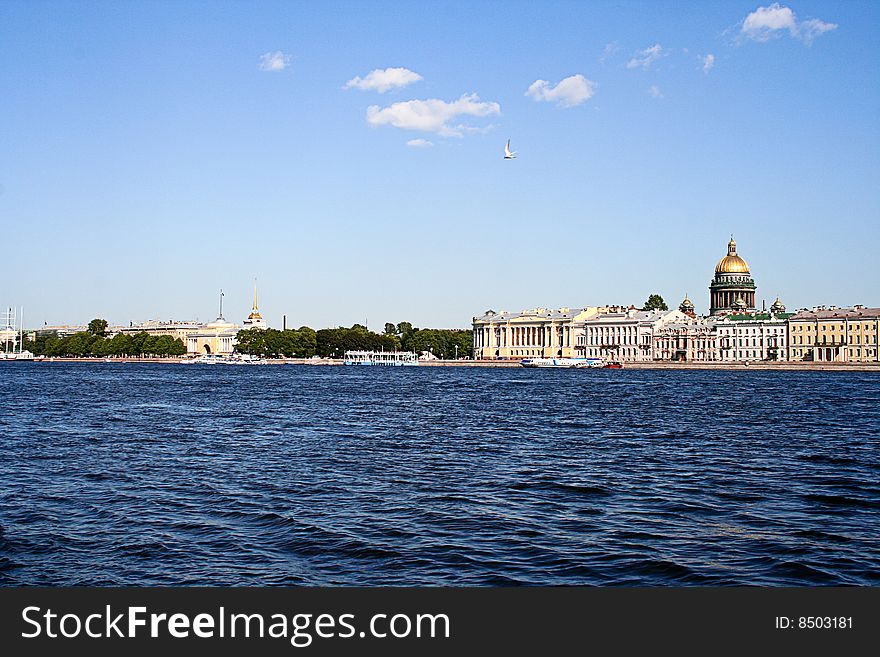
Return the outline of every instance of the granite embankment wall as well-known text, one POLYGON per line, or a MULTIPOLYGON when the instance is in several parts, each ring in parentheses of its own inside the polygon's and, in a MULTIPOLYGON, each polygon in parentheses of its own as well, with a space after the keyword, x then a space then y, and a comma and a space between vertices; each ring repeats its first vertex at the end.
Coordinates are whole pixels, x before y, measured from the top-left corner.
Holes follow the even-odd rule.
MULTIPOLYGON (((708 363, 656 361, 652 362, 624 362, 624 369, 680 370, 740 370, 751 371, 774 370, 803 371, 871 371, 880 373, 880 362, 870 363, 771 362, 729 363, 708 363)), ((439 360, 421 361, 419 366, 446 367, 521 367, 518 360, 439 360)), ((335 366, 344 364, 340 359, 277 359, 268 361, 268 364, 281 365, 286 364, 335 366)), ((132 363, 181 363, 181 358, 113 358, 108 362, 117 364, 132 363)), ((66 362, 102 363, 106 360, 98 358, 56 358, 34 362, 46 364, 66 362)))

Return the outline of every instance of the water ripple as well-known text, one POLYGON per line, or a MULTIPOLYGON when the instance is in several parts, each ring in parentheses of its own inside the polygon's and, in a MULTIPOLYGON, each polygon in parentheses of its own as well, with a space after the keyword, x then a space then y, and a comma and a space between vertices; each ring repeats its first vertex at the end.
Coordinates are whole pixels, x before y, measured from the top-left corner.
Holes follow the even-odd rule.
POLYGON ((547 371, 474 368, 189 367, 147 364, 119 366, 15 363, 2 365, 0 432, 0 584, 7 585, 780 585, 880 585, 880 484, 880 379, 874 373, 643 371, 547 371))

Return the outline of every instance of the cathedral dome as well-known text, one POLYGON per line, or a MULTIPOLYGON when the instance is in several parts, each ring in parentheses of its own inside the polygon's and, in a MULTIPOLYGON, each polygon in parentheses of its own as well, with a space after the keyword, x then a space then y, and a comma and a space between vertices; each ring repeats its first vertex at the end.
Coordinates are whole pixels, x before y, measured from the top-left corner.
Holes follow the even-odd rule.
POLYGON ((728 244, 728 254, 719 261, 715 269, 716 274, 723 273, 749 274, 749 267, 745 260, 736 254, 736 242, 732 238, 728 244))

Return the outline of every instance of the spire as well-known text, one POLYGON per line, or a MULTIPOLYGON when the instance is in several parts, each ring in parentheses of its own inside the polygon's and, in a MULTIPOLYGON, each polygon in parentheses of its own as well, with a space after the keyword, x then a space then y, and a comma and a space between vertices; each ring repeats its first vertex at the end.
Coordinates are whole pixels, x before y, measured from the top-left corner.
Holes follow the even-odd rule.
POLYGON ((254 280, 254 298, 252 311, 256 312, 258 311, 257 296, 257 282, 255 277, 254 280))

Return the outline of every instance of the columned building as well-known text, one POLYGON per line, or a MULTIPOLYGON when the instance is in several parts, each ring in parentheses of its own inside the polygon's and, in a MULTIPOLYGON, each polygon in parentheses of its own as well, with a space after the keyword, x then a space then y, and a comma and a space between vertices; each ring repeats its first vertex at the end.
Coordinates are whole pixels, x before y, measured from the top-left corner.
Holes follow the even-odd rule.
POLYGON ((710 314, 714 316, 732 313, 746 313, 755 311, 755 294, 756 286, 754 281, 751 277, 748 265, 744 259, 737 254, 735 240, 731 238, 728 247, 727 255, 720 260, 716 266, 714 278, 710 285, 710 314))
POLYGON ((240 329, 238 325, 227 321, 223 316, 223 299, 224 295, 221 289, 219 299, 219 313, 217 318, 212 322, 199 326, 197 330, 189 333, 186 338, 187 352, 192 355, 199 354, 208 355, 212 354, 229 355, 233 353, 237 335, 240 329))
POLYGON ((787 331, 790 314, 769 312, 771 313, 731 314, 717 319, 715 327, 719 360, 736 362, 751 361, 784 361, 788 359, 787 331))
POLYGON ((685 322, 691 319, 680 310, 666 311, 655 310, 649 311, 638 311, 634 307, 600 314, 585 320, 578 331, 578 355, 590 358, 602 358, 624 362, 654 361, 654 337, 666 323, 673 322, 685 322))
POLYGON ((472 318, 474 359, 520 359, 528 357, 576 357, 577 327, 582 327, 584 320, 607 309, 599 307, 561 308, 557 310, 538 308, 517 313, 489 310, 482 315, 472 318))
POLYGON ((678 320, 669 322, 660 327, 654 336, 654 360, 663 360, 685 362, 711 362, 720 360, 717 336, 715 329, 716 318, 696 318, 689 315, 686 320, 678 320))
POLYGON ((676 321, 665 324, 656 334, 654 352, 656 359, 695 362, 710 362, 783 361, 788 359, 788 319, 792 315, 785 312, 785 307, 777 297, 769 312, 736 313, 732 312, 704 318, 687 317, 687 321, 676 321))
POLYGON ((880 308, 867 308, 863 306, 855 306, 851 308, 839 308, 832 306, 801 311, 789 317, 788 322, 789 346, 789 359, 795 361, 834 362, 880 362, 880 308))
POLYGON ((229 355, 233 353, 236 339, 240 327, 233 323, 228 322, 221 316, 215 320, 202 326, 197 330, 188 334, 186 344, 188 354, 206 354, 229 355))

